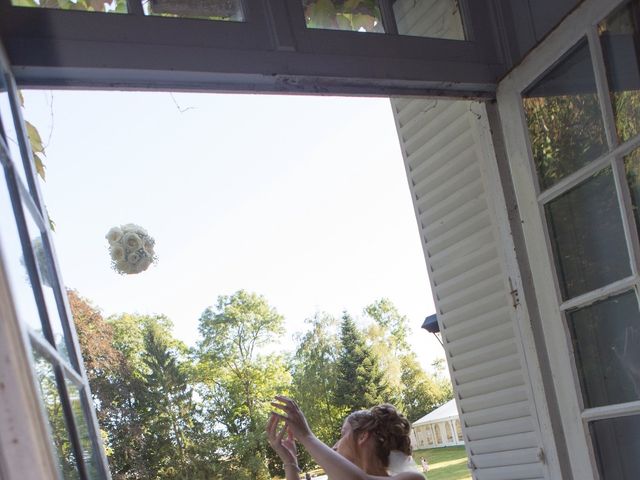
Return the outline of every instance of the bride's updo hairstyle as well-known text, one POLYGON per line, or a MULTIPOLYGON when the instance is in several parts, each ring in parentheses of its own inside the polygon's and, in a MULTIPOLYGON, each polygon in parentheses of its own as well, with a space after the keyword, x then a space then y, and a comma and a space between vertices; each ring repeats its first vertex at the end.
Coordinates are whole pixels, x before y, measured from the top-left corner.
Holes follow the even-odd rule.
POLYGON ((397 450, 407 455, 411 455, 412 450, 410 437, 411 425, 407 418, 397 411, 393 405, 387 404, 382 404, 367 410, 362 410, 354 412, 347 417, 347 419, 355 435, 366 432, 370 432, 376 440, 376 453, 378 457, 383 463, 385 467, 389 467, 389 455, 391 451, 397 450))

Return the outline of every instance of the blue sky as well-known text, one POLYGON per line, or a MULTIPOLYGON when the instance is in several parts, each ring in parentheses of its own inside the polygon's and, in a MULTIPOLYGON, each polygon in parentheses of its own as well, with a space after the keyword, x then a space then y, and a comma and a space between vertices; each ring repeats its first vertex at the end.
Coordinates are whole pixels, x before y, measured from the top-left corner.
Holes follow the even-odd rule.
POLYGON ((38 128, 46 146, 47 180, 42 189, 51 215, 57 224, 55 241, 65 283, 98 304, 106 315, 121 312, 164 313, 174 321, 176 336, 191 345, 196 340, 198 316, 222 294, 230 294, 242 288, 260 293, 286 318, 287 336, 305 329, 303 321, 319 309, 337 315, 344 309, 358 316, 364 306, 383 296, 390 298, 414 325, 412 340, 424 366, 444 353, 434 337, 418 327, 425 316, 435 312, 389 99, 363 98, 121 92, 25 91, 25 117, 38 128), (142 225, 155 239, 159 262, 141 275, 121 276, 111 270, 104 234, 113 226, 131 222, 142 225))

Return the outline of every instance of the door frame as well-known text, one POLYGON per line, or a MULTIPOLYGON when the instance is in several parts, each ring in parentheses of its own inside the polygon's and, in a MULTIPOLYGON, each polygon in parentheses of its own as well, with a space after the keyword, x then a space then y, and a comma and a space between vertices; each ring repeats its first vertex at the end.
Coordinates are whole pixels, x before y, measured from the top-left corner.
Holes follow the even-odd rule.
MULTIPOLYGON (((609 147, 605 159, 621 152, 611 146, 615 133, 615 125, 608 90, 603 88, 606 84, 606 74, 596 25, 627 0, 585 0, 559 26, 498 84, 497 101, 510 171, 514 187, 526 247, 522 253, 526 255, 532 274, 537 306, 540 313, 544 345, 536 346, 547 351, 551 375, 547 380, 553 384, 558 400, 559 413, 567 444, 567 452, 574 478, 596 480, 599 476, 587 421, 611 416, 611 407, 607 407, 609 414, 598 418, 595 413, 584 412, 579 381, 576 375, 570 337, 565 327, 565 319, 560 307, 561 301, 550 243, 548 237, 542 202, 545 197, 537 192, 535 169, 531 152, 521 94, 579 42, 586 37, 589 45, 609 147)), ((633 275, 637 277, 637 242, 631 241, 630 258, 633 275)), ((640 406, 640 402, 634 402, 619 409, 621 414, 630 414, 640 406)), ((626 234, 629 239, 629 219, 622 218, 626 234)), ((619 289, 630 288, 633 282, 620 282, 619 289)))

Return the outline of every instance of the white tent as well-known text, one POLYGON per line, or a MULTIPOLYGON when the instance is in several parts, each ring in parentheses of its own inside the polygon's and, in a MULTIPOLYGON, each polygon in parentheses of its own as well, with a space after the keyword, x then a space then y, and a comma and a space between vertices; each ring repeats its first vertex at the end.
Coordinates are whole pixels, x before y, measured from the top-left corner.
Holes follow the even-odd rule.
POLYGON ((414 448, 418 449, 449 446, 460 445, 464 445, 463 437, 455 399, 453 399, 414 422, 412 426, 412 440, 414 448))

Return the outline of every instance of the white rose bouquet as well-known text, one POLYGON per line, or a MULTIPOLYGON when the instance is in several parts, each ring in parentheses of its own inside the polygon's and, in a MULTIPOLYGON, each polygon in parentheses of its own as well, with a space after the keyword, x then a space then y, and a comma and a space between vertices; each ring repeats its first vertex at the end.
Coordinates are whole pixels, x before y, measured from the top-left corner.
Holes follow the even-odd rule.
POLYGON ((146 270, 151 264, 157 261, 157 257, 154 251, 155 240, 149 235, 145 229, 135 224, 128 224, 117 227, 117 226, 110 229, 106 236, 109 243, 109 251, 112 262, 112 267, 118 274, 136 274, 146 270))

